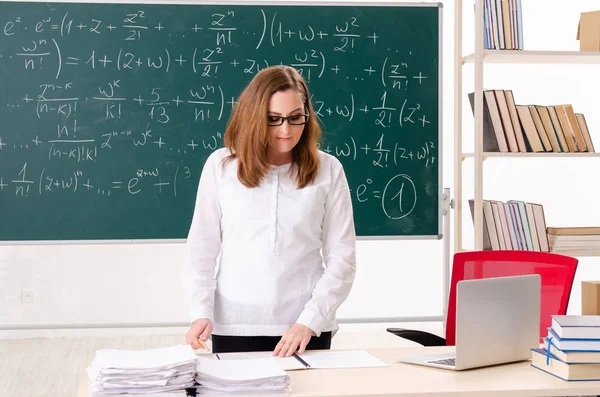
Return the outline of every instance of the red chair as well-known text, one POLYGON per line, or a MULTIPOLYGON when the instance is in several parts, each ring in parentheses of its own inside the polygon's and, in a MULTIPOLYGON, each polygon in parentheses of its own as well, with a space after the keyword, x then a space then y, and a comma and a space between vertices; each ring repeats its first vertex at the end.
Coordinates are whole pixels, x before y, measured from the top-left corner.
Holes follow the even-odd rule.
POLYGON ((489 251, 462 252, 454 255, 453 265, 446 323, 446 339, 423 331, 393 328, 386 329, 401 337, 411 340, 426 346, 455 346, 456 308, 456 284, 462 280, 477 279, 520 275, 537 274, 541 275, 541 301, 540 338, 547 336, 547 328, 551 326, 551 315, 565 315, 578 262, 578 259, 562 255, 552 253, 529 251, 489 251))

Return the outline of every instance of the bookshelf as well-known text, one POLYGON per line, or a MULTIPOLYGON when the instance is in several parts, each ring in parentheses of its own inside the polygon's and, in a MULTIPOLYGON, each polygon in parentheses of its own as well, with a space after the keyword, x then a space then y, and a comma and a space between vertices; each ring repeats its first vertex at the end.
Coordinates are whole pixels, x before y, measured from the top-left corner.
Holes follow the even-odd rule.
MULTIPOLYGON (((600 51, 568 51, 492 50, 484 49, 484 0, 475 0, 475 50, 473 54, 463 55, 463 0, 455 0, 454 51, 455 68, 454 73, 454 178, 454 193, 456 205, 454 213, 454 252, 464 251, 463 244, 463 211, 466 203, 470 197, 463 198, 463 177, 473 177, 474 203, 474 250, 481 250, 483 246, 483 207, 484 161, 509 161, 515 157, 522 158, 591 158, 600 157, 600 153, 555 153, 551 152, 537 153, 504 153, 483 151, 483 84, 484 68, 486 64, 561 65, 600 65, 600 51), (472 153, 463 152, 463 101, 467 93, 463 91, 463 67, 467 64, 474 64, 474 149, 472 153), (464 175, 463 164, 464 160, 473 161, 473 175, 464 175)), ((593 252, 588 255, 579 253, 575 256, 598 256, 593 252)), ((566 251, 561 253, 569 255, 566 251)))
MULTIPOLYGON (((521 51, 501 50, 483 50, 483 59, 485 63, 508 64, 600 64, 600 52, 594 51, 588 51, 584 52, 578 51, 531 51, 525 50, 521 51)), ((475 63, 475 54, 470 54, 462 58, 462 64, 475 63)))
MULTIPOLYGON (((585 157, 600 157, 600 153, 596 152, 591 153, 585 152, 580 153, 564 152, 557 153, 551 152, 538 152, 516 153, 485 152, 482 153, 484 159, 491 158, 515 157, 520 158, 531 157, 544 158, 557 157, 555 158, 574 157, 582 158, 585 157)), ((461 153, 462 158, 474 158, 475 154, 473 153, 461 153)))

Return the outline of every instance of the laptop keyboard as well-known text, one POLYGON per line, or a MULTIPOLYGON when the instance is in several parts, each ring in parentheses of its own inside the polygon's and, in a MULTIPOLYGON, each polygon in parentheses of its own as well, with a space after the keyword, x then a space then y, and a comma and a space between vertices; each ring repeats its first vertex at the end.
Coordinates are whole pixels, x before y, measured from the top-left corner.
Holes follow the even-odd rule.
POLYGON ((455 358, 453 357, 454 358, 441 359, 429 361, 427 362, 429 363, 441 365, 451 366, 455 366, 455 358))

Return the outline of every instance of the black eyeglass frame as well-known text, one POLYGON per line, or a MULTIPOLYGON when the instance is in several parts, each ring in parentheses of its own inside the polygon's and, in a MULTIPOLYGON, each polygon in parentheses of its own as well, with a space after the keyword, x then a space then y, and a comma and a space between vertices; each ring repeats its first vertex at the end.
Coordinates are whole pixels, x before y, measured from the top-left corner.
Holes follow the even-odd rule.
POLYGON ((267 121, 267 125, 270 126, 281 126, 287 120, 288 124, 294 126, 305 125, 308 121, 309 117, 309 113, 304 113, 300 114, 296 114, 289 116, 285 117, 277 116, 273 116, 267 115, 267 117, 278 117, 280 121, 276 124, 274 124, 268 120, 267 121), (299 116, 303 116, 305 117, 303 122, 301 123, 292 123, 291 119, 299 116))

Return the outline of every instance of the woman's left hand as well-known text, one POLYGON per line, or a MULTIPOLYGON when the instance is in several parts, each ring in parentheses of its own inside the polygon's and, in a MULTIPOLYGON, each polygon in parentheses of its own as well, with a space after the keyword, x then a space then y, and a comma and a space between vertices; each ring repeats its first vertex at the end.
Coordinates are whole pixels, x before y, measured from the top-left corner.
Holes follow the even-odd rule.
POLYGON ((283 336, 273 352, 273 356, 289 357, 298 350, 300 354, 304 352, 313 334, 312 330, 304 325, 298 323, 294 323, 283 336))

